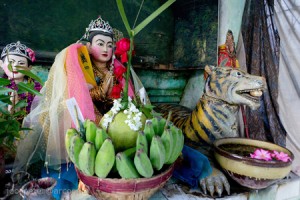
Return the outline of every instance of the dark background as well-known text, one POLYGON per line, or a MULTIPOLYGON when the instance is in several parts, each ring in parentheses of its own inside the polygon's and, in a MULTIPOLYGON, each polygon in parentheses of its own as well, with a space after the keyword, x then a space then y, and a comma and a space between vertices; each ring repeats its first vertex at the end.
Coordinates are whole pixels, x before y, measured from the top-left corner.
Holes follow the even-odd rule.
MULTIPOLYGON (((15 42, 19 40, 37 52, 37 59, 40 63, 44 62, 49 63, 53 61, 55 54, 64 48, 80 39, 91 20, 96 18, 100 15, 106 20, 110 22, 111 26, 120 30, 127 36, 127 34, 114 0, 100 0, 96 1, 88 0, 64 0, 0 0, 0 37, 1 35, 0 46, 3 48, 7 43, 15 42)), ((159 68, 161 64, 164 68, 201 68, 207 64, 214 64, 216 59, 217 33, 217 0, 177 0, 171 7, 166 10, 154 20, 135 37, 135 44, 136 52, 135 63, 150 68, 159 68)), ((142 0, 124 0, 123 2, 130 26, 133 26, 135 19, 140 7, 142 0)), ((136 26, 166 1, 160 0, 144 1, 138 20, 136 26)))

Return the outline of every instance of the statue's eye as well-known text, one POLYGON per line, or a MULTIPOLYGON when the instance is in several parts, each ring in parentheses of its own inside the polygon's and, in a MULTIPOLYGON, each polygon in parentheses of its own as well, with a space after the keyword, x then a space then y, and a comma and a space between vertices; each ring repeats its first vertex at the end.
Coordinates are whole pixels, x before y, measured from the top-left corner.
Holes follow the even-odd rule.
POLYGON ((234 76, 239 78, 243 76, 243 74, 239 71, 237 71, 233 74, 234 76))

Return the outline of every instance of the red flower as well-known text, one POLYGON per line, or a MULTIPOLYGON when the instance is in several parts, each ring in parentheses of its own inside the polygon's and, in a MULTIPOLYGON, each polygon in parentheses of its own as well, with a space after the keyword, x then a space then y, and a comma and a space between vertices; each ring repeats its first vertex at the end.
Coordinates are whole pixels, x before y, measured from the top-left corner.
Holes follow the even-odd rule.
POLYGON ((112 89, 111 94, 110 93, 111 98, 117 99, 121 97, 122 87, 120 84, 116 84, 112 89))
POLYGON ((124 73, 126 72, 126 68, 124 66, 120 65, 115 65, 114 70, 115 77, 119 80, 121 80, 124 73))
POLYGON ((124 63, 128 61, 127 52, 129 51, 130 47, 130 40, 128 38, 124 38, 120 40, 116 43, 116 48, 115 55, 121 57, 121 62, 124 63))
POLYGON ((35 57, 35 53, 32 49, 28 48, 27 47, 26 51, 28 54, 31 60, 31 62, 35 62, 36 58, 35 57))
POLYGON ((129 51, 130 47, 130 40, 128 38, 124 38, 120 40, 116 43, 116 53, 117 55, 120 51, 120 55, 121 54, 125 52, 129 51))

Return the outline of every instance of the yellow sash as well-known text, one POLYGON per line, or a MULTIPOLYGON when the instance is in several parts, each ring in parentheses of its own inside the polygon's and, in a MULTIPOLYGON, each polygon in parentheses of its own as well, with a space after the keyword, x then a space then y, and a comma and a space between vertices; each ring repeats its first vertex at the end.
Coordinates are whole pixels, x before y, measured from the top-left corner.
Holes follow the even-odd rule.
POLYGON ((83 73, 87 83, 88 83, 94 86, 97 86, 95 79, 91 62, 89 54, 87 49, 86 46, 81 46, 83 47, 78 48, 78 60, 83 73))

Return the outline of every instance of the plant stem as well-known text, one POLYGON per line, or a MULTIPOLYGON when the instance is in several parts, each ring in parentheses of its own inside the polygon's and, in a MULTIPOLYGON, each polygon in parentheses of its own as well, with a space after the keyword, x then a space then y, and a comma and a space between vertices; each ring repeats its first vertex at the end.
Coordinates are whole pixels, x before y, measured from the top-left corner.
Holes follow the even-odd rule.
POLYGON ((124 93, 122 101, 124 106, 124 110, 128 108, 128 89, 130 74, 130 69, 132 66, 131 62, 132 60, 132 52, 134 47, 133 46, 134 36, 139 32, 154 19, 162 12, 166 9, 173 3, 177 0, 169 0, 165 3, 153 13, 149 16, 135 28, 131 29, 127 18, 126 15, 122 1, 123 0, 116 0, 117 6, 123 22, 128 33, 130 40, 130 48, 129 52, 127 52, 128 59, 127 66, 126 79, 126 83, 125 87, 123 91, 124 93))
POLYGON ((166 2, 154 12, 150 15, 135 28, 134 29, 134 33, 137 34, 147 25, 160 14, 172 4, 177 0, 169 0, 166 2))
MULTIPOLYGON (((127 53, 128 58, 127 67, 126 78, 126 82, 124 91, 124 95, 125 99, 123 97, 123 101, 125 104, 125 109, 129 108, 128 107, 128 91, 130 75, 130 69, 132 66, 131 61, 132 63, 132 52, 134 47, 133 44, 134 46, 133 40, 134 42, 134 37, 132 37, 134 36, 130 37, 130 48, 128 52, 127 53)), ((134 35, 133 33, 132 35, 134 35)))
POLYGON ((131 29, 127 18, 126 15, 122 1, 123 0, 116 0, 118 9, 121 16, 123 22, 128 33, 129 37, 131 37, 131 29))

